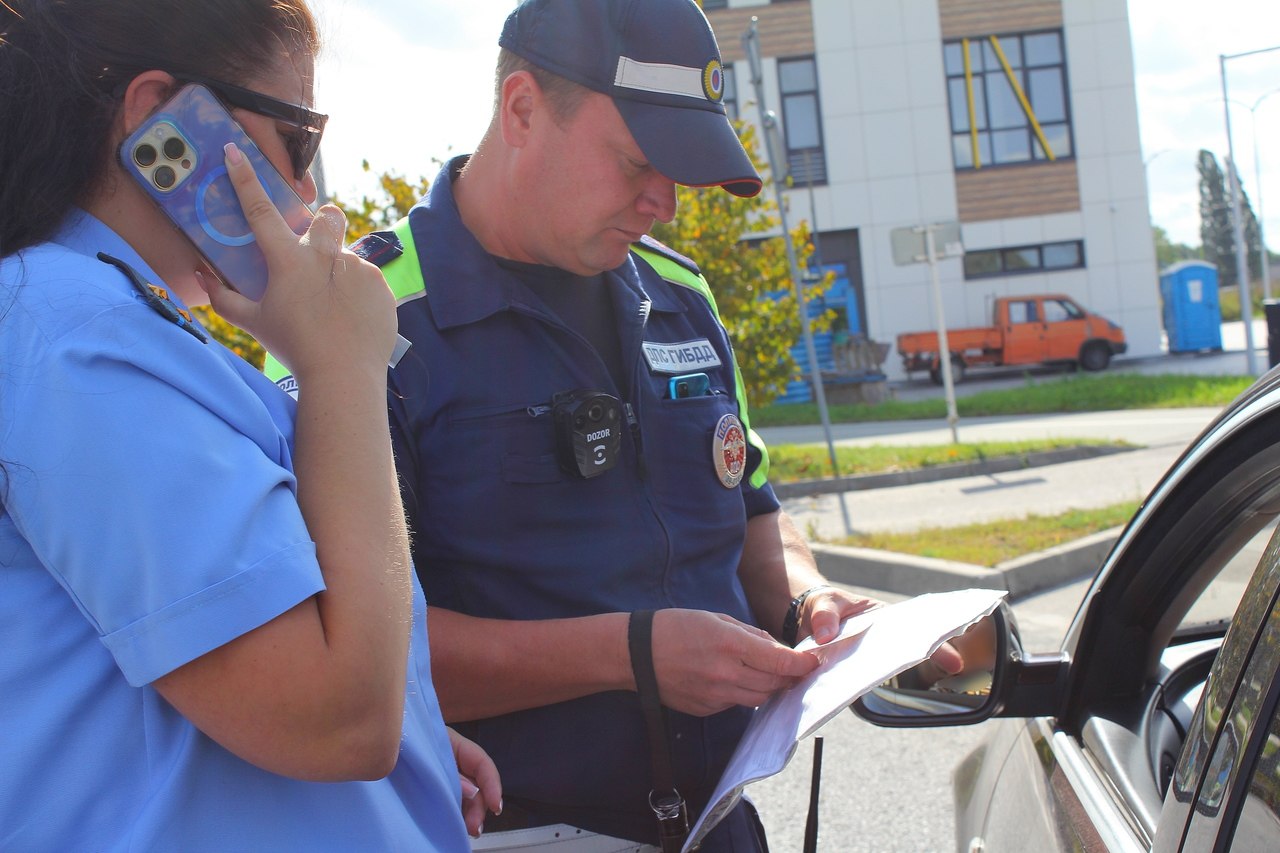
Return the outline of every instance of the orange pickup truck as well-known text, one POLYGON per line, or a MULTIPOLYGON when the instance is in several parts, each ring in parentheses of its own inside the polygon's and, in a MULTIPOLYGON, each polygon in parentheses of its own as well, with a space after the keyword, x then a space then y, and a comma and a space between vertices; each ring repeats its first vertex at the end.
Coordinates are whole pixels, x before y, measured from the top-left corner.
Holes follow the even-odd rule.
MULTIPOLYGON (((1045 294, 1030 296, 997 298, 994 305, 994 324, 990 326, 947 330, 954 381, 961 381, 968 367, 974 365, 1016 365, 1050 362, 1072 362, 1089 371, 1105 370, 1113 355, 1123 354, 1128 347, 1121 327, 1099 315, 1087 311, 1066 295, 1045 294)), ((896 345, 907 373, 926 369, 934 383, 942 383, 938 336, 934 330, 899 334, 896 345)))

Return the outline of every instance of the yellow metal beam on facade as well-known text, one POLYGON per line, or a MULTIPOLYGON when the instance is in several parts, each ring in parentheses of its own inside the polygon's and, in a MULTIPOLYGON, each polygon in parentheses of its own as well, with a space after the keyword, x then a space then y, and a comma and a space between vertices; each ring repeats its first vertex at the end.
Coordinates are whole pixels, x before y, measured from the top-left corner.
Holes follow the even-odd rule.
POLYGON ((1005 72, 1007 78, 1027 117, 1048 159, 1052 162, 1056 157, 1045 136, 1036 116, 1001 47, 997 36, 991 35, 989 40, 1005 72))
POLYGON ((970 43, 968 39, 961 40, 963 54, 968 113, 970 128, 972 155, 974 168, 979 170, 982 166, 978 139, 978 131, 976 123, 976 111, 973 87, 973 77, 969 49, 970 43))

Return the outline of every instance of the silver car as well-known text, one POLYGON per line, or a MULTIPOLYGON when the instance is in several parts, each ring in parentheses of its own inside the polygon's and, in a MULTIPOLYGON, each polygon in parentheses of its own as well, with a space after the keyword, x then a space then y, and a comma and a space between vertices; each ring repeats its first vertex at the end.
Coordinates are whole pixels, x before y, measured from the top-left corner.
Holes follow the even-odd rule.
POLYGON ((969 658, 988 658, 978 681, 968 672, 962 682, 909 672, 872 692, 854 707, 861 716, 882 726, 960 725, 995 717, 1005 718, 954 771, 957 850, 966 853, 1083 851, 1280 851, 1280 537, 1274 536, 1280 516, 1280 371, 1272 371, 1236 400, 1190 445, 1141 506, 1093 581, 1060 649, 1042 654, 1023 648, 1011 612, 1003 608, 986 628, 993 647, 969 658))

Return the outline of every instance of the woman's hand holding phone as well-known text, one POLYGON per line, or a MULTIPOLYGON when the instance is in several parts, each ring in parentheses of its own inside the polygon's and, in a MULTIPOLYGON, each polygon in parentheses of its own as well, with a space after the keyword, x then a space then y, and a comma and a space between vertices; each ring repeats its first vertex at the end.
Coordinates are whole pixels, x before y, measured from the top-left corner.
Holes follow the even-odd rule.
POLYGON ((251 163, 233 143, 225 149, 228 173, 247 220, 267 261, 269 285, 261 302, 255 302, 205 276, 200 277, 216 312, 248 331, 300 379, 316 371, 365 366, 379 382, 384 382, 386 365, 394 344, 397 326, 394 299, 378 268, 343 248, 346 224, 345 216, 337 206, 323 205, 301 238, 291 230, 256 177, 251 163))

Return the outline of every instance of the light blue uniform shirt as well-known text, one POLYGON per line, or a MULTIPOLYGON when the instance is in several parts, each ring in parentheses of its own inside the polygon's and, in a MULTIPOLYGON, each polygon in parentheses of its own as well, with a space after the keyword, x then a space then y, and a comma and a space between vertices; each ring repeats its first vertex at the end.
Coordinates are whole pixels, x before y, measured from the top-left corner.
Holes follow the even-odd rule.
POLYGON ((0 682, 0 851, 79 851, 466 850, 457 773, 431 682, 422 594, 416 580, 404 732, 398 765, 387 779, 375 782, 311 783, 287 779, 244 762, 198 731, 149 686, 155 679, 273 619, 325 587, 297 501, 292 463, 294 401, 216 341, 204 344, 142 302, 123 273, 95 258, 99 250, 123 260, 155 284, 161 282, 124 241, 92 216, 76 213, 53 240, 0 262, 0 682))

